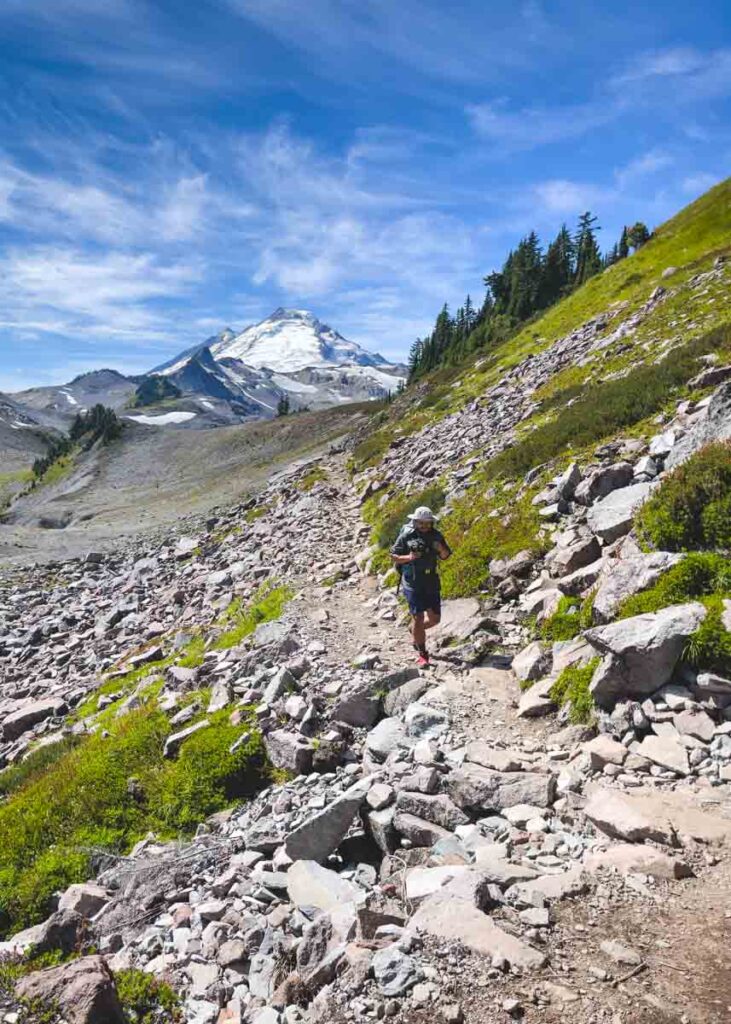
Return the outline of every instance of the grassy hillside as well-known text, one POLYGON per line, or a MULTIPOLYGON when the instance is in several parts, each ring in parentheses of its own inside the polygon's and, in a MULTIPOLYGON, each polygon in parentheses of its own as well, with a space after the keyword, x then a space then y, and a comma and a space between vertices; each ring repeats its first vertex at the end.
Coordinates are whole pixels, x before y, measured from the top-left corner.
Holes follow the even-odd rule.
MULTIPOLYGON (((506 342, 482 353, 463 367, 439 370, 399 399, 354 451, 353 470, 375 467, 392 441, 428 426, 460 408, 498 382, 507 370, 602 314, 607 323, 597 336, 607 337, 644 307, 659 285, 667 291, 662 301, 641 317, 633 330, 578 362, 569 364, 532 395, 538 408, 520 425, 511 446, 476 467, 469 492, 451 503, 442 523, 456 552, 442 572, 446 596, 476 594, 487 584, 489 559, 510 556, 525 548, 540 552, 549 540, 530 499, 572 459, 589 462, 597 445, 622 437, 647 439, 658 431, 658 423, 674 413, 678 400, 703 398, 709 391, 693 391, 687 383, 701 368, 700 358, 713 354, 725 362, 731 361, 731 301, 729 297, 729 268, 719 274, 719 257, 731 257, 731 178, 707 193, 657 230, 651 241, 632 256, 608 269, 506 342), (522 476, 538 465, 542 471, 527 489, 519 487, 522 476)), ((417 496, 393 492, 385 499, 381 491, 366 505, 366 517, 374 526, 373 540, 385 550, 390 524, 401 520, 404 508, 417 502, 417 496)), ((443 476, 430 482, 437 491, 453 466, 443 466, 443 476)), ((383 555, 375 563, 379 570, 387 567, 383 555)))
MULTIPOLYGON (((696 291, 690 284, 696 275, 712 268, 718 256, 731 256, 731 179, 726 179, 655 230, 652 239, 636 253, 605 270, 505 342, 478 352, 470 361, 459 367, 440 368, 411 389, 384 414, 375 431, 355 450, 355 469, 376 465, 392 440, 412 433, 454 411, 495 384, 506 371, 602 313, 613 315, 608 326, 609 331, 641 308, 658 285, 674 293, 638 331, 634 347, 647 341, 651 350, 678 327, 682 327, 684 340, 731 321, 731 308, 723 288, 696 291), (676 268, 668 277, 661 276, 671 268, 676 268)), ((584 381, 588 375, 575 368, 553 384, 551 391, 584 381)), ((649 349, 638 357, 647 362, 649 349)))

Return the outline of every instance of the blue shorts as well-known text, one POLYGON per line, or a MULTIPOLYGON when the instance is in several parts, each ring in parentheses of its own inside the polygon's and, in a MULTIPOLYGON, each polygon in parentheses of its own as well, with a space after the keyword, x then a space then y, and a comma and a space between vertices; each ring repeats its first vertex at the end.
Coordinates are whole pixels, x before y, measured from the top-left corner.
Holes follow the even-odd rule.
POLYGON ((409 610, 412 616, 431 610, 440 616, 441 612, 441 598, 439 585, 425 589, 414 589, 405 583, 402 586, 404 596, 408 604, 409 610))

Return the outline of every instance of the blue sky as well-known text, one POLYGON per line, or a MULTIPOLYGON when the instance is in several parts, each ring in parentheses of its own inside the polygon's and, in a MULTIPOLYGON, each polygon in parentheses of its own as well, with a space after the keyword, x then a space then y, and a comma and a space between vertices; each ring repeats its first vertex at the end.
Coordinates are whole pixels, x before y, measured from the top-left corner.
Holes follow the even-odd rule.
POLYGON ((455 308, 467 291, 481 301, 483 275, 501 263, 509 247, 533 227, 544 239, 587 208, 599 214, 602 244, 612 244, 625 221, 657 224, 728 173, 730 151, 731 45, 727 3, 709 0, 699 9, 674 0, 662 5, 611 2, 432 0, 3 0, 0 15, 0 390, 62 381, 97 365, 138 373, 227 325, 242 327, 283 304, 309 308, 347 336, 390 357, 403 356, 414 337, 428 330, 443 300, 455 308))

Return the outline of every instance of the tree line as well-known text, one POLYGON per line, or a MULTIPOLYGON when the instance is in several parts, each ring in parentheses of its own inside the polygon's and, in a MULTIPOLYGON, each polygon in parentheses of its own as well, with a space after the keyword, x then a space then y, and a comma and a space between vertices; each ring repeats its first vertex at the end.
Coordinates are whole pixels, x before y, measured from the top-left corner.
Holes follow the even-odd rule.
POLYGON ((459 363, 472 352, 508 338, 529 319, 565 297, 595 275, 628 255, 649 240, 651 234, 642 222, 623 228, 620 238, 606 254, 602 255, 597 238, 597 217, 588 211, 581 215, 573 234, 564 223, 554 240, 544 250, 535 231, 529 232, 509 254, 501 269, 484 277, 486 292, 482 305, 476 309, 469 294, 460 308, 452 316, 446 303, 438 315, 432 332, 425 338, 417 338, 410 350, 408 364, 410 382, 439 366, 459 363))
POLYGON ((35 478, 42 477, 54 462, 71 452, 74 447, 78 446, 83 450, 87 450, 98 441, 106 445, 121 434, 122 425, 113 409, 97 404, 87 411, 77 414, 67 435, 51 439, 47 453, 33 462, 32 472, 35 478))

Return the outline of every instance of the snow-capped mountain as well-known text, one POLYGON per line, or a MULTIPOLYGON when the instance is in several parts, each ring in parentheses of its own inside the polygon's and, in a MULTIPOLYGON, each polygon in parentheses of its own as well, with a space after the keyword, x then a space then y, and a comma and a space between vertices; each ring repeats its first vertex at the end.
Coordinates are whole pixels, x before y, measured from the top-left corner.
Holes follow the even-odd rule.
POLYGON ((287 399, 289 410, 317 409, 349 402, 381 399, 397 389, 406 372, 403 366, 392 364, 346 339, 307 310, 278 309, 266 319, 237 333, 228 328, 166 361, 142 376, 126 376, 108 369, 83 374, 65 385, 30 389, 6 398, 6 406, 0 409, 0 424, 5 434, 19 434, 29 425, 41 430, 67 431, 76 415, 99 402, 116 410, 118 414, 133 423, 196 429, 240 422, 245 419, 275 417, 282 399, 287 399))
POLYGON ((379 354, 368 352, 355 343, 348 340, 308 311, 279 308, 264 320, 230 337, 231 332, 227 330, 210 348, 215 359, 234 358, 256 368, 266 367, 279 372, 288 373, 314 367, 350 364, 361 366, 392 368, 379 354))

